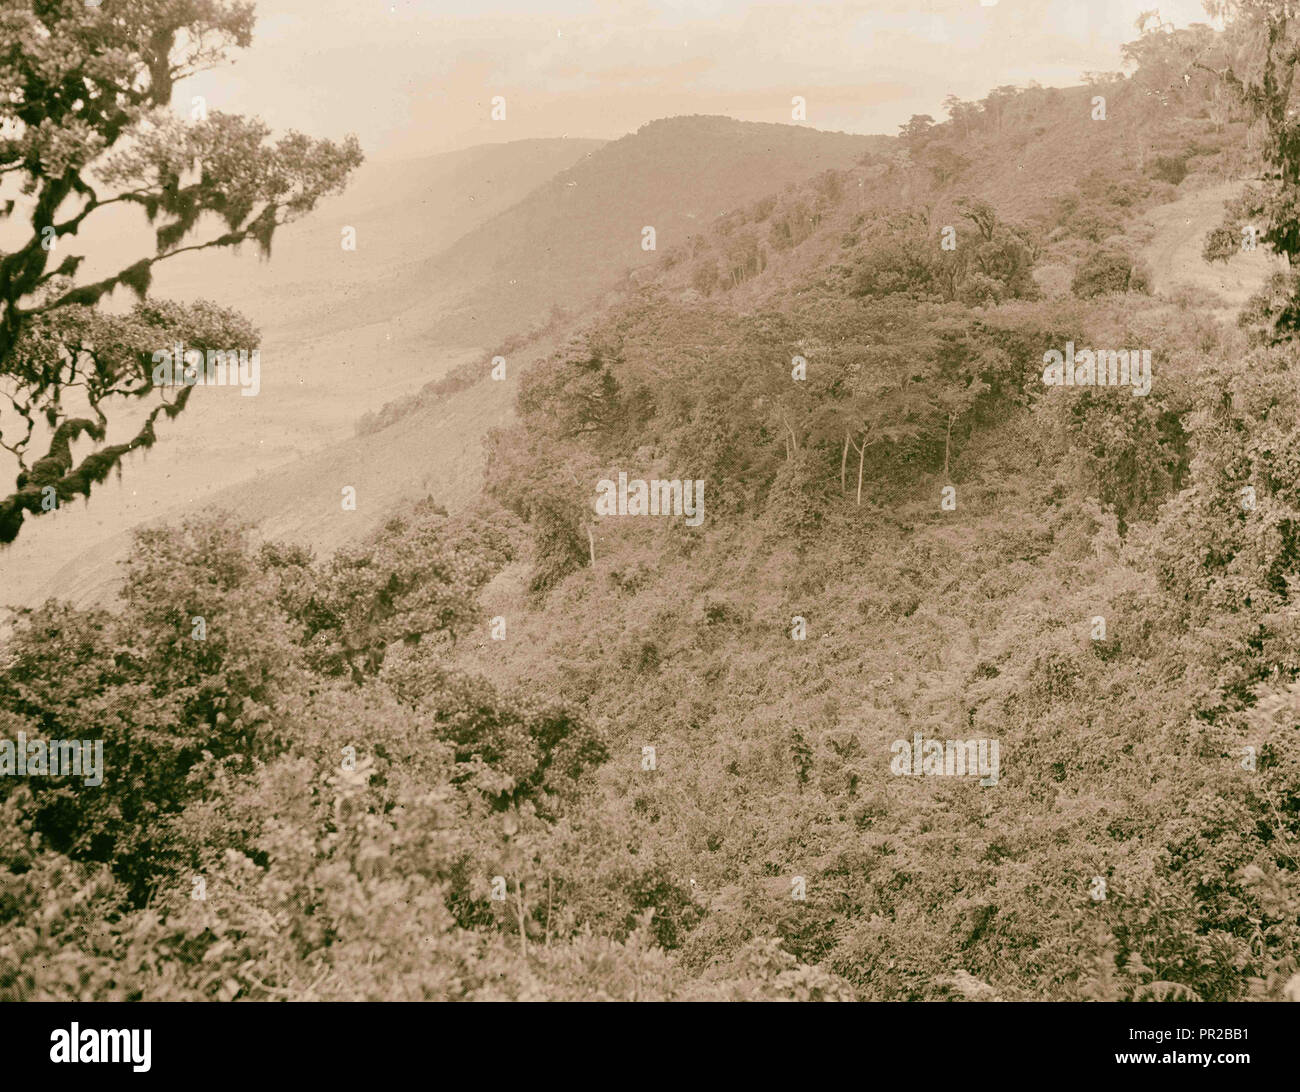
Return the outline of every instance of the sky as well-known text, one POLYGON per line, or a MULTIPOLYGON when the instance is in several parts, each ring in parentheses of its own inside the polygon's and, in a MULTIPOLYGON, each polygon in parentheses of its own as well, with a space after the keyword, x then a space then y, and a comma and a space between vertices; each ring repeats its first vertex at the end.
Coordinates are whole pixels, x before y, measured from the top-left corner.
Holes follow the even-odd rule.
POLYGON ((174 104, 187 113, 193 95, 203 95, 209 108, 263 117, 276 130, 295 128, 319 137, 356 133, 371 159, 403 159, 507 140, 554 136, 617 138, 656 118, 684 114, 723 114, 743 120, 790 123, 793 96, 806 99, 806 124, 822 129, 891 134, 915 112, 943 118, 942 101, 949 93, 976 99, 1002 84, 1076 85, 1083 72, 1121 69, 1120 45, 1134 38, 1138 13, 1153 7, 1176 26, 1208 21, 1199 0, 853 0, 828 4, 747 0, 257 0, 258 19, 252 48, 232 54, 235 62, 178 84, 174 104), (491 119, 493 97, 505 97, 505 120, 491 119))

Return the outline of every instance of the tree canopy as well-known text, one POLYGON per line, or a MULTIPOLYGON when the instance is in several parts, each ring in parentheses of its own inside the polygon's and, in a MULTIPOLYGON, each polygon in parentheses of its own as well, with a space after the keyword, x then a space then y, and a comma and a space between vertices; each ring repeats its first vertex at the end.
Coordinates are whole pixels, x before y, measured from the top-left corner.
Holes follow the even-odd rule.
POLYGON ((236 0, 106 0, 95 6, 76 0, 0 0, 0 180, 0 217, 21 224, 25 243, 0 257, 0 443, 18 462, 15 491, 0 499, 0 545, 15 540, 27 515, 39 516, 102 482, 130 451, 153 444, 160 415, 170 419, 185 409, 193 388, 172 389, 154 382, 153 353, 183 339, 192 349, 239 350, 257 347, 257 333, 239 316, 210 303, 185 306, 148 297, 154 265, 179 253, 238 246, 250 238, 269 257, 276 228, 309 212, 322 196, 341 190, 363 156, 354 136, 337 143, 293 132, 274 140, 262 122, 219 112, 183 122, 168 109, 176 81, 215 65, 252 41, 253 4, 236 0), (83 223, 113 204, 139 208, 155 228, 155 251, 94 282, 77 281, 84 258, 74 242, 83 223), (99 304, 119 287, 133 292, 142 303, 125 320, 100 313, 99 304), (108 444, 110 419, 126 418, 132 405, 152 405, 130 439, 108 444))

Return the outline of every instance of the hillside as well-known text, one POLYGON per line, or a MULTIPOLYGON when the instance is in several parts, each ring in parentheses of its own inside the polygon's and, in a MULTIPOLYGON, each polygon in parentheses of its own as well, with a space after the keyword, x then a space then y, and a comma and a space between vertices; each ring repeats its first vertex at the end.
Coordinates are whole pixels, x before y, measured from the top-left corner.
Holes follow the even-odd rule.
MULTIPOLYGON (((338 331, 371 324, 379 317, 357 306, 378 278, 410 278, 421 264, 526 197, 529 193, 601 146, 601 141, 560 138, 484 145, 414 160, 366 162, 343 193, 326 199, 310 215, 277 231, 270 261, 259 257, 254 248, 183 255, 158 265, 152 290, 159 295, 178 299, 213 298, 244 312, 258 325, 289 337, 338 331), (344 251, 340 241, 345 225, 357 229, 356 250, 344 251)), ((83 236, 91 275, 117 267, 125 257, 147 249, 152 237, 143 217, 134 211, 107 210, 103 217, 89 221, 83 236)))
MULTIPOLYGON (((930 232, 962 216, 953 203, 960 197, 984 200, 1016 221, 1037 226, 1041 240, 1036 276, 1059 296, 1085 254, 1109 238, 1151 264, 1158 289, 1223 287, 1227 304, 1238 304, 1266 277, 1268 262, 1261 252, 1213 268, 1199 256, 1200 242, 1240 184, 1219 181, 1239 132, 1173 112, 1163 128, 1144 121, 1144 160, 1183 149, 1190 173, 1177 187, 1135 167, 1129 110, 1146 110, 1138 86, 1122 83, 1111 91, 1113 130, 1090 119, 1091 88, 1033 89, 1003 108, 1003 122, 963 135, 949 122, 909 149, 890 139, 845 138, 792 126, 753 126, 716 118, 667 119, 594 151, 455 244, 445 258, 415 263, 401 283, 349 305, 376 317, 363 328, 335 333, 339 306, 300 342, 308 359, 366 337, 350 360, 383 358, 407 376, 434 324, 443 324, 473 287, 445 288, 441 310, 429 306, 437 285, 446 283, 446 265, 509 270, 518 284, 491 287, 500 302, 483 310, 505 329, 511 315, 546 314, 524 296, 539 292, 553 304, 591 299, 599 270, 604 270, 604 307, 651 292, 722 301, 743 312, 760 306, 786 310, 792 300, 876 241, 865 225, 914 208, 926 208, 930 232), (675 185, 658 251, 610 256, 613 219, 655 204, 654 186, 675 185), (787 141, 804 150, 775 177, 756 168, 787 141), (598 193, 604 232, 597 231, 574 196, 598 193), (724 177, 741 189, 733 206, 709 211, 724 177), (1079 147, 1090 169, 1081 175, 1070 156, 1079 147), (406 306, 422 284, 425 303, 406 306), (622 275, 639 261, 635 282, 622 275), (639 178, 639 188, 617 182, 639 178)), ((251 489, 238 470, 249 465, 210 455, 227 474, 181 507, 118 501, 134 518, 173 518, 211 503, 241 512, 271 535, 293 531, 324 552, 372 527, 381 509, 368 509, 347 520, 335 519, 333 501, 348 465, 359 479, 381 481, 386 510, 426 491, 455 508, 474 497, 471 484, 440 475, 444 488, 427 488, 428 467, 460 466, 466 447, 476 452, 487 429, 513 420, 514 383, 521 364, 537 359, 531 344, 509 367, 510 382, 450 396, 420 410, 418 396, 391 391, 400 428, 374 432, 320 454, 309 441, 256 464, 258 478, 251 489)), ((109 548, 62 553, 57 569, 46 559, 52 586, 74 602, 104 601, 131 540, 124 522, 109 548)), ((584 314, 559 321, 539 344, 550 345, 591 320, 584 314)), ((385 388, 355 371, 371 399, 385 388)), ((90 512, 62 514, 60 522, 87 522, 90 512)), ((454 361, 474 360, 474 349, 444 354, 454 361)), ((319 424, 300 417, 312 436, 319 424)), ((143 495, 166 498, 161 486, 143 495)), ((373 184, 361 198, 375 200, 373 184)))
MULTIPOLYGON (((54 604, 26 616, 5 645, 0 716, 30 732, 100 731, 134 773, 83 795, 43 782, 1 798, 11 914, 48 927, 0 931, 11 965, 0 989, 21 997, 559 1000, 1276 1001, 1300 998, 1300 282, 1236 243, 1247 221, 1300 258, 1300 158, 1283 110, 1261 123, 1259 102, 1224 102, 1211 71, 1182 72, 1179 33, 1200 49, 1208 32, 1156 29, 1140 39, 1135 74, 1068 89, 998 88, 938 126, 914 117, 899 139, 852 147, 831 135, 694 118, 656 124, 598 150, 450 248, 445 261, 465 267, 467 310, 419 320, 396 280, 382 308, 496 346, 490 286, 516 279, 505 305, 533 321, 502 347, 509 378, 489 378, 488 355, 369 419, 360 434, 222 495, 237 510, 149 528, 121 545, 126 580, 112 612, 54 604), (824 143, 847 161, 755 180, 771 147, 824 143), (547 279, 555 301, 588 306, 540 327, 547 279), (665 223, 655 254, 636 256, 639 222, 665 223), (1261 195, 1257 144, 1286 167, 1261 195), (1051 354, 1070 361, 1069 383, 1052 381, 1051 354), (706 136, 731 151, 716 163, 701 155, 706 136)), ((88 564, 66 575, 93 602, 111 585, 88 564)))
MULTIPOLYGON (((415 161, 365 164, 351 187, 276 235, 271 261, 261 260, 254 249, 183 256, 159 266, 153 289, 160 297, 213 299, 242 310, 262 329, 262 393, 253 399, 218 390, 193 401, 187 413, 161 430, 153 453, 132 457, 124 481, 106 484, 104 492, 45 521, 32 521, 18 542, 0 553, 0 603, 37 603, 49 594, 112 580, 115 560, 97 578, 86 577, 86 558, 115 535, 121 543, 135 524, 202 505, 213 492, 305 457, 325 444, 350 438, 357 417, 415 390, 482 352, 475 345, 432 343, 428 320, 441 291, 446 306, 456 297, 457 285, 428 285, 410 318, 393 322, 370 314, 362 299, 377 279, 389 275, 409 276, 429 255, 518 201, 554 174, 601 145, 596 141, 558 139, 483 146, 415 161), (341 250, 341 224, 357 228, 357 250, 341 250)), ((102 222, 92 217, 82 235, 92 275, 103 275, 120 257, 149 251, 151 238, 140 215, 108 209, 102 222)), ((12 479, 8 454, 0 452, 0 471, 12 479)))
MULTIPOLYGON (((463 510, 477 499, 484 466, 483 435, 489 429, 513 422, 519 372, 531 362, 554 349, 554 342, 543 340, 517 355, 503 382, 485 382, 408 415, 384 430, 365 436, 341 438, 327 449, 295 454, 251 478, 218 480, 214 488, 189 504, 154 516, 153 521, 177 520, 208 508, 235 512, 258 529, 259 536, 309 544, 321 557, 368 535, 427 493, 452 510, 463 510), (342 487, 354 487, 358 500, 355 511, 342 510, 342 487)), ((98 543, 61 566, 49 582, 61 599, 80 604, 111 604, 121 578, 120 564, 130 555, 135 529, 126 529, 98 543)), ((465 363, 479 360, 475 353, 465 363)))
MULTIPOLYGON (((457 429, 428 424, 427 449, 410 458, 393 459, 388 449, 406 450, 412 424, 395 434, 380 432, 320 453, 322 434, 343 440, 343 425, 448 373, 457 364, 498 351, 503 340, 546 321, 552 309, 582 309, 603 291, 616 295, 627 286, 624 273, 659 256, 640 249, 640 222, 647 217, 659 227, 659 250, 682 243, 687 230, 770 191, 852 163, 889 140, 714 118, 681 118, 656 122, 616 142, 581 152, 576 162, 467 234, 438 257, 412 261, 420 240, 451 225, 466 196, 450 199, 447 187, 465 185, 471 198, 484 191, 474 180, 549 164, 577 153, 570 142, 525 142, 473 150, 462 157, 439 157, 422 168, 438 183, 429 200, 445 211, 430 228, 410 229, 403 196, 425 184, 411 177, 392 189, 371 174, 353 198, 347 194, 277 242, 274 260, 231 294, 270 319, 262 358, 281 377, 251 409, 229 399, 193 408, 164 432, 158 453, 185 442, 193 464, 218 467, 210 483, 175 479, 165 458, 152 464, 106 519, 93 499, 87 511, 62 513, 54 550, 30 535, 0 565, 35 575, 25 601, 38 601, 51 587, 76 601, 105 594, 130 541, 126 529, 143 519, 173 518, 213 502, 223 504, 274 527, 320 529, 319 549, 334 548, 339 542, 332 522, 318 523, 318 497, 337 495, 340 451, 360 467, 382 468, 385 496, 420 493, 428 466, 450 465, 511 407, 510 384, 459 398, 447 412, 459 415, 457 429), (324 226, 347 212, 354 218, 360 242, 356 253, 339 253, 335 229, 324 226), (634 224, 627 247, 611 247, 618 224, 634 224), (497 408, 478 415, 481 397, 497 408), (271 482, 296 482, 292 489, 271 488, 271 482), (286 310, 281 293, 300 301, 286 310)), ((202 285, 215 296, 251 269, 251 258, 234 257, 213 285, 199 279, 197 261, 172 288, 184 294, 202 285)), ((506 197, 473 202, 476 218, 506 197)), ((365 517, 351 522, 356 529, 371 526, 365 517)))
POLYGON ((395 314, 411 307, 429 285, 456 281, 463 286, 464 298, 438 315, 432 337, 460 344, 488 344, 546 317, 553 307, 571 308, 616 285, 628 272, 648 265, 713 219, 737 207, 827 170, 846 168, 865 155, 891 144, 891 140, 822 131, 800 126, 740 122, 720 117, 695 116, 659 120, 599 149, 558 174, 507 211, 467 234, 446 251, 429 258, 408 278, 389 278, 366 299, 376 315, 395 314), (656 251, 642 250, 642 228, 656 229, 656 251))
MULTIPOLYGON (((980 161, 1013 135, 962 149, 972 161, 966 178, 936 186, 924 154, 881 171, 861 199, 848 176, 734 214, 691 247, 691 266, 663 263, 641 293, 604 316, 523 384, 520 425, 495 444, 487 493, 529 523, 535 549, 483 587, 482 617, 509 619, 505 642, 480 637, 445 656, 461 670, 541 691, 585 712, 611 749, 591 799, 517 873, 533 878, 563 869, 574 913, 619 933, 602 900, 656 909, 658 943, 673 951, 690 995, 755 969, 755 946, 773 942, 810 993, 833 990, 827 971, 866 999, 1277 999, 1297 969, 1289 939, 1257 949, 1252 918, 1272 937, 1295 938, 1296 706, 1292 653, 1294 551, 1288 530, 1296 503, 1293 477, 1263 471, 1295 444, 1294 347, 1271 357, 1216 315, 1227 296, 1261 287, 1270 263, 1248 254, 1211 267, 1199 249, 1239 186, 1220 179, 1240 130, 1174 118, 1197 152, 1158 132, 1193 170, 1174 184, 1112 158, 1094 160, 1105 183, 1057 193, 1050 204, 1070 215, 1025 231, 1042 210, 1029 193, 1001 193, 997 217, 955 218, 970 264, 934 253, 941 219, 924 211, 995 192, 1007 168, 980 161), (1152 345, 1158 374, 1149 399, 1121 392, 1044 392, 1041 351, 1069 339, 1080 345, 1152 345), (710 516, 696 533, 671 520, 592 517, 594 482, 615 475, 701 478, 710 516), (999 740, 1002 759, 991 786, 960 778, 891 776, 891 754, 914 737, 999 740), (1092 281, 1100 256, 1153 275, 1125 293, 1092 281), (1026 285, 1017 258, 1033 253, 1058 273, 1026 285), (865 498, 844 474, 869 439, 865 498), (1234 494, 1242 480, 1270 496, 1256 516, 1234 494), (807 358, 806 387, 789 375, 795 353, 807 358), (535 507, 538 494, 553 496, 568 518, 535 507), (1267 772, 1240 757, 1269 751, 1267 772)), ((1049 123, 1024 156, 1049 163, 1074 137, 1049 123)), ((421 659, 396 650, 395 682, 421 659)))

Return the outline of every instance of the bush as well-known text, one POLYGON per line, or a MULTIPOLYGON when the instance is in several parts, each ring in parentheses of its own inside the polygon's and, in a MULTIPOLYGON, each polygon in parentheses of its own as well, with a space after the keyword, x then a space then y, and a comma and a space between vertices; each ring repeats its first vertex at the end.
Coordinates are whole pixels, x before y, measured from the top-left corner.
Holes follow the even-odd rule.
POLYGON ((1188 173, 1187 163, 1185 157, 1171 156, 1157 156, 1150 166, 1148 171, 1153 178, 1176 186, 1182 182, 1188 173))
POLYGON ((1148 271, 1121 249, 1113 247, 1093 249, 1076 270, 1071 285, 1071 292, 1078 298, 1090 298, 1106 294, 1133 292, 1148 293, 1150 289, 1150 277, 1148 271))

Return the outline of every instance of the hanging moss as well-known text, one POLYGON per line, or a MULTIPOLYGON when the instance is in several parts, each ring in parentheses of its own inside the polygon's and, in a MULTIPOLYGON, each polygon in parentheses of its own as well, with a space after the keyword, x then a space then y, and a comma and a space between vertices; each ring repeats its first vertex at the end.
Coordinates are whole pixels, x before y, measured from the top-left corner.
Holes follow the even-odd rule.
POLYGON ((152 261, 148 259, 143 259, 121 272, 117 278, 118 282, 130 288, 142 302, 146 297, 152 282, 152 261))
POLYGON ((87 456, 72 470, 71 443, 83 433, 98 442, 103 440, 106 431, 103 424, 87 418, 70 419, 60 425, 51 441, 49 452, 34 464, 30 472, 18 476, 18 490, 0 502, 0 545, 11 543, 17 537, 27 511, 37 515, 43 514, 44 488, 52 486, 60 502, 80 496, 88 498, 93 485, 102 484, 114 469, 121 473, 121 460, 131 451, 149 449, 157 440, 155 424, 160 413, 171 419, 183 411, 194 388, 186 387, 181 390, 175 402, 160 404, 151 411, 136 436, 128 442, 109 446, 87 456))

